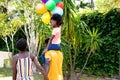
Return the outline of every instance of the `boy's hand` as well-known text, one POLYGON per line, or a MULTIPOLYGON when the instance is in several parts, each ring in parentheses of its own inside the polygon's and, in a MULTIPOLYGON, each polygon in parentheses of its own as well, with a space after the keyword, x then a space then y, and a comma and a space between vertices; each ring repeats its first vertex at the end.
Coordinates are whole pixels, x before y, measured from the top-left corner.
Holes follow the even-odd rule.
POLYGON ((44 49, 43 54, 44 54, 49 50, 46 49, 44 49))

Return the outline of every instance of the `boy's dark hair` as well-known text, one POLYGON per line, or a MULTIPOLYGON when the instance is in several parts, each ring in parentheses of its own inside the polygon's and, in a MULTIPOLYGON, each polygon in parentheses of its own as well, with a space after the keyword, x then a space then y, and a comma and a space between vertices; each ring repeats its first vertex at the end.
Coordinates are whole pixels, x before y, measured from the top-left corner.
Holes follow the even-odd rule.
POLYGON ((27 41, 23 38, 22 38, 18 40, 16 44, 17 48, 21 51, 25 51, 27 47, 27 41))
POLYGON ((50 38, 46 38, 48 39, 45 39, 45 44, 48 44, 50 38))
POLYGON ((58 14, 53 14, 51 18, 51 20, 55 20, 58 26, 61 26, 59 25, 63 24, 62 16, 61 16, 58 14))

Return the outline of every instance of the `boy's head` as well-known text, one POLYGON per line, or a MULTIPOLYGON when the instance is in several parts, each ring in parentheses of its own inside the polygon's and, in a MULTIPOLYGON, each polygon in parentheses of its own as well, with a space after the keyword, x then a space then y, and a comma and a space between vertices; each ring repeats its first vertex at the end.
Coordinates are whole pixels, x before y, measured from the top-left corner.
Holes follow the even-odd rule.
POLYGON ((62 16, 61 16, 58 14, 53 14, 51 18, 51 24, 54 28, 55 27, 57 26, 58 27, 62 24, 63 24, 62 16))
POLYGON ((19 49, 21 51, 25 51, 27 47, 27 41, 24 39, 22 38, 18 40, 16 44, 18 50, 19 49))

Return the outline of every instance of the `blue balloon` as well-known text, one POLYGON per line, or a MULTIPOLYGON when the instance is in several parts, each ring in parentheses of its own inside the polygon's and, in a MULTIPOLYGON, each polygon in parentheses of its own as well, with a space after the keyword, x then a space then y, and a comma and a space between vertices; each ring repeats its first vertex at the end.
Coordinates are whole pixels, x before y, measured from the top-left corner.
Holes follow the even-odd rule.
POLYGON ((59 7, 56 7, 52 12, 52 14, 58 14, 62 16, 63 14, 63 9, 59 7))

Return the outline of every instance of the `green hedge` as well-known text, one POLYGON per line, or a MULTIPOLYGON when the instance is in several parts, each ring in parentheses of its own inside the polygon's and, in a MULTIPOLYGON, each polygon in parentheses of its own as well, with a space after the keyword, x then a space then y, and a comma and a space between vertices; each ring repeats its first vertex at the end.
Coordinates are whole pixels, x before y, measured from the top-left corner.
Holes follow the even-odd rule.
MULTIPOLYGON (((120 30, 120 13, 118 12, 114 9, 110 10, 109 12, 105 13, 101 14, 103 13, 96 12, 89 14, 85 14, 81 16, 81 20, 85 22, 88 26, 89 27, 92 29, 93 27, 98 28, 101 33, 102 31, 102 36, 100 36, 104 39, 103 46, 100 48, 102 49, 91 56, 87 66, 86 69, 89 72, 96 75, 100 75, 104 76, 107 75, 109 76, 118 75, 119 66, 118 62, 119 64, 119 59, 120 43, 120 34, 119 36, 120 30)), ((76 66, 82 67, 83 65, 81 63, 84 63, 85 57, 83 57, 87 55, 83 54, 81 56, 80 54, 81 59, 78 60, 81 62, 76 66)))

